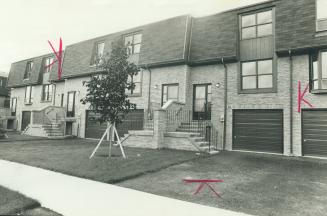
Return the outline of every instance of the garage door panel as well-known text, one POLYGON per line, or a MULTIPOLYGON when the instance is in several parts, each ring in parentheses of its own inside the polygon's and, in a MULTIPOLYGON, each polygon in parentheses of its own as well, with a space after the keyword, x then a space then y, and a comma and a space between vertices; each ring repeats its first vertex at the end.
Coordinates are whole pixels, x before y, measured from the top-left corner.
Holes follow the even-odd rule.
MULTIPOLYGON (((128 130, 142 130, 143 128, 144 114, 144 110, 143 109, 140 109, 136 110, 132 110, 128 113, 125 116, 122 123, 116 125, 116 126, 117 131, 120 137, 124 136, 124 134, 128 133, 128 130)), ((100 124, 98 120, 100 116, 98 115, 100 114, 96 114, 92 111, 91 110, 87 111, 86 120, 85 138, 94 138, 98 139, 102 136, 106 129, 106 123, 104 123, 100 124)))
POLYGON ((302 111, 302 149, 303 155, 316 156, 327 156, 327 110, 320 110, 306 110, 302 111))
POLYGON ((263 152, 283 153, 283 114, 282 110, 234 110, 233 117, 233 149, 254 151, 263 152))

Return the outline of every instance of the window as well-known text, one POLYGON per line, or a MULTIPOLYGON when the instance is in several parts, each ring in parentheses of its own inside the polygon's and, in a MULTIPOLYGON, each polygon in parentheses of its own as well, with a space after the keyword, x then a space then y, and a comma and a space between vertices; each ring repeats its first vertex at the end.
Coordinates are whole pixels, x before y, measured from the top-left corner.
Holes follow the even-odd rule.
POLYGON ((103 42, 97 42, 94 47, 94 51, 92 56, 91 65, 97 65, 102 63, 104 50, 105 43, 103 42))
POLYGON ((49 73, 51 71, 53 62, 55 60, 51 57, 47 57, 46 59, 45 57, 44 64, 44 73, 49 73))
POLYGON ((75 115, 74 116, 75 112, 75 91, 71 92, 68 92, 67 97, 67 117, 74 117, 75 115))
POLYGON ((312 58, 311 69, 311 90, 327 90, 327 51, 322 51, 324 52, 319 52, 313 55, 312 54, 311 60, 312 58))
POLYGON ((179 92, 178 91, 179 85, 177 84, 164 84, 162 87, 162 105, 166 103, 167 101, 171 100, 178 101, 178 96, 179 92))
POLYGON ((272 14, 272 10, 268 10, 270 11, 265 11, 254 14, 247 15, 243 15, 241 18, 241 38, 244 39, 248 39, 260 37, 268 36, 273 34, 272 14))
POLYGON ((25 91, 25 98, 24 102, 27 104, 31 104, 33 102, 32 93, 32 86, 26 86, 25 91))
POLYGON ((126 36, 125 35, 124 42, 125 46, 127 47, 127 51, 128 55, 140 53, 141 42, 142 38, 142 34, 138 33, 130 35, 126 36))
POLYGON ((326 14, 327 8, 327 1, 325 0, 317 0, 317 7, 316 5, 317 11, 317 20, 322 19, 327 19, 327 12, 326 14))
POLYGON ((126 93, 129 94, 133 95, 134 94, 141 94, 141 80, 142 74, 141 72, 137 72, 139 73, 131 77, 130 75, 128 78, 128 82, 130 83, 134 83, 135 87, 133 90, 126 89, 126 93))
POLYGON ((60 106, 63 107, 64 107, 64 94, 61 94, 61 102, 60 106))
POLYGON ((42 94, 42 101, 50 101, 52 100, 52 96, 53 86, 50 84, 46 84, 48 85, 43 85, 42 94))
POLYGON ((246 62, 242 62, 241 65, 241 89, 244 90, 249 90, 268 89, 272 89, 273 87, 273 60, 269 59, 271 60, 265 60, 246 62))
POLYGON ((31 74, 32 68, 33 70, 33 65, 34 65, 33 61, 28 61, 26 67, 24 75, 24 79, 29 79, 31 74))
POLYGON ((17 103, 17 99, 15 96, 13 99, 12 97, 11 104, 11 114, 12 116, 16 116, 17 103))
POLYGON ((327 8, 327 1, 325 0, 317 0, 316 3, 316 18, 317 22, 316 27, 317 31, 326 31, 327 29, 327 12, 326 14, 327 8))

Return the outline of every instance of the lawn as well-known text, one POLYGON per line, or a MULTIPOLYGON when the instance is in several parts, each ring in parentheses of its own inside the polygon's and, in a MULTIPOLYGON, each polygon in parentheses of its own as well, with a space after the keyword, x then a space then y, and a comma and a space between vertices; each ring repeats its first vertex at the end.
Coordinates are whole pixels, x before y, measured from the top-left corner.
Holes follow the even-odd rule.
POLYGON ((133 148, 124 148, 128 159, 121 158, 119 147, 113 147, 113 157, 108 159, 108 144, 106 143, 102 146, 93 158, 89 160, 89 157, 98 142, 96 141, 81 139, 68 139, 66 140, 36 140, 28 141, 0 142, 0 159, 18 162, 59 172, 71 175, 103 182, 108 183, 115 183, 141 175, 145 173, 153 172, 170 166, 194 159, 199 157, 193 152, 169 150, 160 150, 133 148))
POLYGON ((251 153, 227 152, 222 152, 220 154, 170 167, 163 170, 119 183, 118 185, 155 194, 211 206, 257 215, 283 215, 287 216, 302 215, 326 215, 327 209, 327 160, 319 160, 304 158, 290 158, 282 156, 257 154, 251 153), (181 181, 185 178, 202 179, 223 179, 224 183, 214 183, 213 186, 222 194, 222 198, 216 197, 208 188, 204 188, 201 192, 196 195, 192 195, 198 185, 194 184, 186 184, 181 181))
POLYGON ((18 215, 39 216, 60 216, 60 215, 50 210, 40 207, 40 203, 19 193, 0 186, 0 215, 18 215))
POLYGON ((6 188, 0 186, 0 215, 5 215, 14 214, 22 211, 22 210, 39 207, 41 205, 36 201, 26 197, 23 195, 17 192, 12 191, 6 188))

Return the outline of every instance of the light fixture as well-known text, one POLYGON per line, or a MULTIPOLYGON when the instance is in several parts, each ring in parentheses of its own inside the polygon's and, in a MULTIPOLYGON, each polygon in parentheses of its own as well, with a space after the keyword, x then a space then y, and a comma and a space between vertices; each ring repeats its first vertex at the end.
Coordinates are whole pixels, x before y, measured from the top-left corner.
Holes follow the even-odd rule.
POLYGON ((157 83, 155 86, 154 84, 154 88, 157 89, 158 87, 157 83))
POLYGON ((220 88, 220 84, 221 85, 219 82, 214 85, 218 88, 220 88))

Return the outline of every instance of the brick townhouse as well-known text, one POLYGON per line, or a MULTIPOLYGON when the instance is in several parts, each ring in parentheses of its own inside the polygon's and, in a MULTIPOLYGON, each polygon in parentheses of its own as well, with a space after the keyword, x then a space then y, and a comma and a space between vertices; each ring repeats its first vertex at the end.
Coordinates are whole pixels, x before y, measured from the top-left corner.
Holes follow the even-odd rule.
POLYGON ((81 83, 101 71, 95 66, 103 55, 110 52, 112 42, 121 37, 127 45, 131 60, 140 66, 141 72, 131 80, 137 85, 133 92, 128 92, 130 100, 137 104, 137 110, 131 113, 124 122, 135 119, 143 123, 141 127, 134 126, 126 129, 147 129, 132 133, 127 142, 141 145, 158 141, 154 138, 158 124, 154 121, 154 128, 145 124, 161 115, 153 114, 151 110, 165 111, 165 145, 174 148, 182 143, 189 145, 185 140, 191 140, 190 145, 207 143, 206 133, 198 137, 186 136, 185 131, 193 132, 206 122, 206 126, 210 125, 210 136, 215 135, 214 149, 237 150, 273 153, 300 156, 327 156, 327 17, 325 0, 273 0, 204 17, 180 16, 70 45, 65 48, 62 77, 59 81, 56 75, 58 66, 44 67, 55 59, 52 54, 36 57, 21 61, 12 64, 8 85, 11 89, 12 113, 17 119, 17 129, 31 134, 36 133, 46 135, 72 135, 80 137, 99 138, 105 127, 95 122, 96 116, 88 106, 80 104, 80 99, 86 95, 86 89, 81 83))

